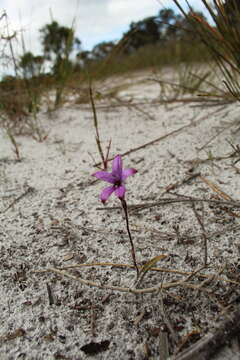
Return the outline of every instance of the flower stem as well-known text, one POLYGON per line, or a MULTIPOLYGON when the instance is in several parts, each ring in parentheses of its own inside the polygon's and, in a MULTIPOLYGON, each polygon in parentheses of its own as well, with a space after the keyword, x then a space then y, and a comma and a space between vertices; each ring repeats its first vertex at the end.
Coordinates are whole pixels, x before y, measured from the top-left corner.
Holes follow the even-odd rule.
POLYGON ((128 209, 127 204, 125 200, 126 199, 120 199, 124 212, 125 216, 127 230, 131 246, 131 251, 133 262, 134 265, 137 272, 137 278, 139 275, 139 269, 137 265, 135 253, 135 249, 131 234, 129 226, 128 209))

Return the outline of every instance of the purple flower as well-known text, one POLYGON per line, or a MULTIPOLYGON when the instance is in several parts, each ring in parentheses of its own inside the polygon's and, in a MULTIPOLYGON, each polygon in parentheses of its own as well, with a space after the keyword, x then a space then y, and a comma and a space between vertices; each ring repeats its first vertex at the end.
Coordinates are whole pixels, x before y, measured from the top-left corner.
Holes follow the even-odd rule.
POLYGON ((124 197, 126 189, 124 183, 128 176, 134 175, 137 171, 137 170, 132 168, 124 169, 123 170, 122 163, 122 159, 120 155, 116 155, 114 159, 112 165, 112 171, 111 173, 104 171, 99 171, 91 175, 99 179, 107 182, 113 185, 104 188, 100 196, 101 202, 105 203, 112 193, 115 192, 115 195, 120 199, 124 199, 124 197))

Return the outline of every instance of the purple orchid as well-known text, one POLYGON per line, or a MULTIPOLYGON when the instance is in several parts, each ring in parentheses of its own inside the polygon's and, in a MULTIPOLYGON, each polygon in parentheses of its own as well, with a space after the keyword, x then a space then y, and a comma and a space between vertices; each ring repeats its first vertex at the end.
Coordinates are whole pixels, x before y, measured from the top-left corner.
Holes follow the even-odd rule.
POLYGON ((101 202, 105 203, 112 193, 115 192, 115 194, 120 200, 124 199, 125 194, 126 190, 124 183, 127 178, 128 177, 135 174, 137 170, 133 168, 123 169, 122 163, 122 159, 120 155, 116 155, 114 159, 112 165, 112 172, 110 173, 105 171, 101 171, 95 172, 95 173, 91 175, 94 176, 99 179, 107 182, 113 185, 104 188, 100 196, 101 202))

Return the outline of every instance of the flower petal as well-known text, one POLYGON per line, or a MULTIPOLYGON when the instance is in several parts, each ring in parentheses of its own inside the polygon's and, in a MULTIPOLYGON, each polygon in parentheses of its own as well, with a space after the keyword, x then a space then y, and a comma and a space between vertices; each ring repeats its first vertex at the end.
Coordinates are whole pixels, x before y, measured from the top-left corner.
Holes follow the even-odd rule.
POLYGON ((115 188, 112 186, 104 188, 100 196, 100 197, 101 200, 104 204, 113 192, 114 192, 115 188))
POLYGON ((115 194, 118 198, 123 199, 125 194, 126 189, 124 185, 120 185, 115 191, 115 194))
POLYGON ((128 177, 135 174, 137 171, 136 169, 132 168, 127 168, 129 169, 124 169, 122 172, 122 180, 124 180, 128 177))
POLYGON ((114 159, 112 165, 112 174, 118 178, 120 181, 122 174, 122 160, 120 155, 116 155, 114 159))
POLYGON ((113 184, 117 180, 111 175, 113 174, 103 171, 99 171, 91 175, 94 176, 99 179, 110 183, 113 184))

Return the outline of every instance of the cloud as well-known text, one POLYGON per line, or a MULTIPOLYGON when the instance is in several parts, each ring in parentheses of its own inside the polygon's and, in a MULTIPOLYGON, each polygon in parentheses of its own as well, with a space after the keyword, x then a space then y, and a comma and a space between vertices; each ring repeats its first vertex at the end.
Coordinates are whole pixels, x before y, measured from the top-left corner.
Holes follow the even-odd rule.
POLYGON ((73 21, 75 20, 76 35, 81 39, 85 48, 90 48, 95 44, 100 41, 120 38, 123 31, 127 30, 128 26, 131 21, 136 21, 144 17, 157 14, 160 7, 156 0, 142 0, 139 3, 134 0, 34 0, 29 6, 29 0, 4 0, 2 6, 7 12, 12 29, 23 32, 24 37, 27 47, 34 52, 40 52, 39 33, 39 29, 47 23, 51 22, 51 18, 66 26, 72 26, 73 21))
POLYGON ((154 0, 142 0, 136 3, 136 1, 123 0, 119 0, 115 1, 113 0, 108 2, 108 10, 109 16, 113 18, 119 22, 123 22, 128 25, 132 20, 140 19, 150 15, 154 15, 159 12, 160 6, 158 2, 154 0))
MULTIPOLYGON (((30 2, 29 0, 2 0, 1 4, 2 8, 7 12, 10 25, 9 27, 23 35, 24 40, 27 51, 31 51, 35 54, 40 54, 42 51, 41 46, 39 29, 54 19, 62 25, 70 27, 74 24, 76 36, 82 41, 82 45, 84 49, 90 49, 96 44, 102 41, 115 40, 121 38, 122 33, 128 29, 129 25, 132 21, 137 21, 148 16, 156 15, 163 6, 168 7, 173 7, 173 0, 143 0, 139 1, 133 0, 35 0, 30 2)), ((18 46, 15 44, 18 53, 23 52, 19 35, 18 46)), ((201 0, 192 0, 191 4, 201 4, 201 0)), ((5 25, 0 23, 0 28, 5 25)))

